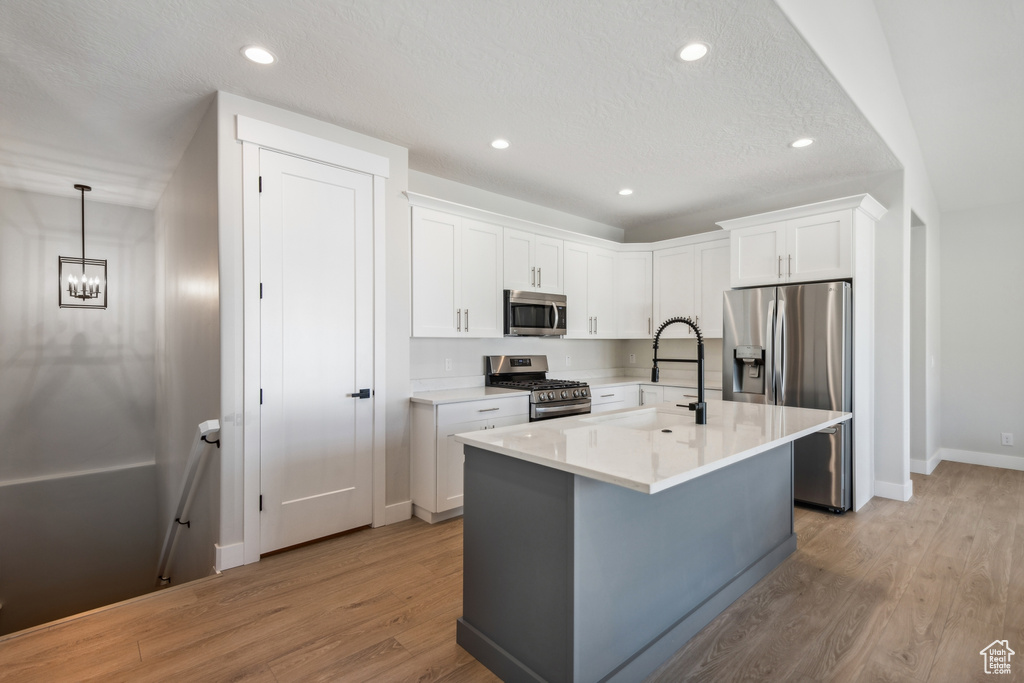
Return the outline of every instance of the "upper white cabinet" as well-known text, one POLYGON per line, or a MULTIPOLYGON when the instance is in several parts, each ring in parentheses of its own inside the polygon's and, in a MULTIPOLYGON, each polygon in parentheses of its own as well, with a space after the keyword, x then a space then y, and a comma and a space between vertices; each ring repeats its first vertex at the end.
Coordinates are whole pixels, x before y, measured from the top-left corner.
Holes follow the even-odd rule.
POLYGON ((854 273, 854 233, 860 224, 867 230, 884 213, 885 209, 867 194, 722 222, 718 225, 730 231, 730 285, 738 287, 853 278, 854 273))
POLYGON ((616 317, 617 329, 617 338, 653 338, 653 312, 652 289, 653 283, 652 260, 652 252, 646 252, 622 252, 617 255, 615 295, 617 303, 616 317))
POLYGON ((563 244, 562 240, 508 228, 504 228, 504 289, 534 291, 563 294, 563 244))
POLYGON ((729 289, 730 271, 730 245, 727 239, 696 244, 694 261, 695 309, 696 321, 706 338, 721 338, 723 334, 723 316, 724 292, 729 289))
MULTIPOLYGON (((720 338, 722 334, 722 318, 723 294, 729 284, 729 242, 725 239, 654 251, 654 329, 671 317, 691 317, 698 325, 706 338, 720 338)), ((665 329, 662 338, 691 338, 695 336, 686 325, 674 325, 665 329)))
POLYGON ((567 298, 567 331, 565 336, 572 338, 617 338, 616 304, 615 287, 616 254, 608 250, 567 241, 564 245, 564 292, 567 298))
POLYGON ((413 337, 503 337, 503 287, 502 278, 503 232, 500 226, 420 207, 412 207, 412 325, 413 337))

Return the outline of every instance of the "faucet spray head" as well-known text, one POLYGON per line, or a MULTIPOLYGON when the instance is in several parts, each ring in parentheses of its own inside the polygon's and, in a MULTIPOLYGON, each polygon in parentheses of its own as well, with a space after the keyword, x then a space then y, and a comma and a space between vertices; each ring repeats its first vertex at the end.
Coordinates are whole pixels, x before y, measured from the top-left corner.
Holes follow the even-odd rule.
POLYGON ((658 383, 659 381, 660 370, 657 365, 652 366, 651 381, 653 383, 658 383))

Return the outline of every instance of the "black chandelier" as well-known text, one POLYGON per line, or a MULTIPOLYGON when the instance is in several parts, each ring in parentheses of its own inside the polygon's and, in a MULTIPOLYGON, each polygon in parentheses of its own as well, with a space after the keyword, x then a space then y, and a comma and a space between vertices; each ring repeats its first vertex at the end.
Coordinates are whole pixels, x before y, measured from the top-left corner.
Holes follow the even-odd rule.
POLYGON ((103 309, 107 308, 107 261, 98 259, 86 259, 85 254, 85 236, 84 193, 92 190, 90 186, 75 183, 74 188, 81 192, 81 228, 82 254, 81 258, 59 256, 59 304, 61 308, 82 308, 103 309))

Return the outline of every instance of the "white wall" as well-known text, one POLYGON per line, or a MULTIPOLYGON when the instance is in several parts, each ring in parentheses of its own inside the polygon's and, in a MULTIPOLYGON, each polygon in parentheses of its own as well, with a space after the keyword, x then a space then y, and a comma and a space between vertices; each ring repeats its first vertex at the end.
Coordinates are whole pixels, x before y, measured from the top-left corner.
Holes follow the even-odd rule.
POLYGON ((409 176, 409 191, 491 212, 595 237, 621 243, 625 240, 625 231, 619 228, 539 205, 516 199, 410 169, 409 176))
POLYGON ((125 598, 151 587, 155 578, 154 400, 152 271, 154 262, 153 213, 147 210, 90 202, 86 194, 86 256, 108 260, 109 301, 107 310, 59 309, 57 257, 81 255, 81 200, 70 186, 67 198, 0 188, 0 455, 0 621, 0 633, 104 604, 104 600, 125 598), (106 524, 107 514, 118 518, 106 524))
MULTIPOLYGON (((220 370, 216 148, 216 105, 212 102, 162 195, 155 212, 157 252, 156 289, 157 455, 160 536, 161 542, 173 517, 198 423, 220 416, 220 370)), ((215 453, 202 474, 190 516, 190 526, 182 529, 169 573, 174 585, 211 574, 219 531, 219 470, 215 453)))
POLYGON ((408 185, 408 151, 404 148, 312 118, 220 91, 217 95, 217 169, 221 309, 220 314, 221 346, 221 456, 220 546, 242 543, 243 533, 243 455, 242 447, 243 403, 243 354, 242 145, 236 140, 235 116, 242 115, 386 157, 390 163, 390 176, 386 183, 386 270, 388 286, 386 296, 387 337, 386 342, 386 423, 387 427, 386 484, 386 503, 409 501, 409 420, 410 242, 408 203, 403 194, 408 185))
POLYGON ((1024 469, 1024 368, 1014 351, 1024 338, 1024 270, 1021 266, 1021 255, 1024 251, 1024 202, 943 214, 941 295, 943 308, 941 339, 945 361, 942 365, 942 458, 1024 469), (1001 432, 1014 433, 1014 447, 1001 446, 1001 432))

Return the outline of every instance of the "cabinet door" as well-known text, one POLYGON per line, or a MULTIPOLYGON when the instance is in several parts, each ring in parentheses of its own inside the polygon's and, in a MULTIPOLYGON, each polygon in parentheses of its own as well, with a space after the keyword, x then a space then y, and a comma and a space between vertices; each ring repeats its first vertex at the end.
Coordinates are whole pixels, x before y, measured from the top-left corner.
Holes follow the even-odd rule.
POLYGON ((784 258, 783 268, 791 282, 851 278, 852 274, 852 211, 844 210, 787 221, 787 254, 784 258))
POLYGON ((459 268, 461 287, 460 297, 456 307, 462 309, 462 336, 482 338, 503 336, 502 227, 469 219, 463 219, 459 268))
POLYGON ((463 479, 464 457, 463 445, 454 439, 455 434, 494 428, 527 422, 529 418, 520 415, 454 424, 438 428, 437 439, 437 489, 436 508, 433 512, 440 513, 463 505, 463 479))
POLYGON ((705 338, 721 338, 723 334, 723 313, 724 291, 729 289, 730 273, 729 269, 730 255, 730 247, 727 239, 714 242, 703 243, 696 246, 695 263, 696 307, 697 322, 705 338))
POLYGON ((616 291, 617 303, 617 318, 618 338, 653 338, 652 287, 652 252, 625 252, 618 255, 616 291))
POLYGON ((567 326, 566 337, 577 338, 592 338, 592 316, 588 311, 588 288, 589 252, 586 246, 566 241, 564 247, 564 291, 567 298, 567 326))
POLYGON ((664 387, 653 385, 640 385, 640 405, 643 406, 663 402, 664 400, 664 387))
POLYGON ((786 257, 786 222, 781 222, 733 230, 730 235, 731 267, 730 283, 733 288, 759 285, 770 285, 784 282, 785 266, 782 262, 786 257))
MULTIPOLYGON (((694 303, 695 299, 694 282, 694 246, 685 246, 654 251, 653 319, 653 328, 654 332, 666 320, 672 317, 689 316, 696 315, 694 303)), ((662 335, 662 339, 694 337, 693 332, 685 325, 678 324, 668 327, 662 335)))
POLYGON ((563 294, 563 240, 537 235, 535 235, 534 264, 537 270, 537 290, 549 293, 563 294))
POLYGON ((618 337, 616 310, 615 275, 616 253, 598 248, 591 248, 589 255, 588 280, 588 309, 593 318, 593 337, 598 338, 613 339, 618 337))
POLYGON ((534 290, 536 286, 536 275, 534 263, 534 235, 505 227, 503 243, 503 288, 513 290, 534 290))
POLYGON ((458 248, 461 226, 461 218, 415 206, 412 211, 412 336, 427 337, 452 337, 458 334, 456 316, 458 292, 461 286, 458 277, 459 273, 458 248))

